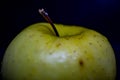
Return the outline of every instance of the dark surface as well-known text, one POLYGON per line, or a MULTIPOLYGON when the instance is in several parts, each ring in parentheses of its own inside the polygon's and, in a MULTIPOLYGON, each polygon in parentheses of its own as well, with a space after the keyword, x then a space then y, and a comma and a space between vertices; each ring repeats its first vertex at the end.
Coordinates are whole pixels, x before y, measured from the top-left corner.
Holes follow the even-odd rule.
POLYGON ((2 2, 3 7, 2 5, 0 12, 1 25, 0 26, 0 37, 1 35, 0 42, 0 61, 2 61, 3 56, 6 49, 8 45, 11 41, 21 30, 34 23, 41 22, 45 21, 42 17, 38 12, 39 7, 40 8, 43 8, 48 12, 50 17, 52 18, 53 22, 58 23, 65 24, 78 25, 85 26, 85 27, 93 29, 101 33, 106 36, 109 40, 115 52, 117 65, 117 80, 120 80, 120 71, 119 66, 120 68, 120 28, 119 30, 120 24, 120 4, 119 0, 52 0, 48 2, 48 0, 32 0, 34 1, 27 0, 21 1, 23 0, 18 0, 13 2, 10 0, 8 1, 6 1, 2 2))

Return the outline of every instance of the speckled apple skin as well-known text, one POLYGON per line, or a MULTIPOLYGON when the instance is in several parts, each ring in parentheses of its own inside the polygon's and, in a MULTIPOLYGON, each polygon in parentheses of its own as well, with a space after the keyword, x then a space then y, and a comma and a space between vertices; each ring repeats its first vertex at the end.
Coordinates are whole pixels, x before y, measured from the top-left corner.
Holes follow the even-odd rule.
POLYGON ((58 38, 55 34, 50 24, 46 23, 37 23, 32 25, 31 25, 18 34, 13 40, 8 47, 5 53, 4 58, 2 64, 2 75, 5 80, 115 80, 116 72, 116 64, 115 57, 113 49, 110 44, 106 37, 95 31, 90 29, 85 28, 80 26, 68 25, 55 24, 56 27, 60 36, 58 38))

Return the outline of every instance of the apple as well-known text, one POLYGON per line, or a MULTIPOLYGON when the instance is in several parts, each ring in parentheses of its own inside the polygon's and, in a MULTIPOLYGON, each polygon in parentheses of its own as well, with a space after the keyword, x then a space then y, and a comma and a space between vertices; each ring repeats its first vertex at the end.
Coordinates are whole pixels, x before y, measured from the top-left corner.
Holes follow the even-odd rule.
MULTIPOLYGON (((116 74, 116 62, 115 58, 114 51, 109 41, 105 36, 94 30, 90 29, 80 26, 71 25, 55 24, 54 25, 58 33, 56 35, 55 29, 53 29, 53 25, 51 22, 51 26, 49 23, 44 23, 40 22, 42 23, 36 23, 31 25, 20 32, 13 40, 8 47, 6 51, 3 59, 1 72, 3 77, 3 79, 8 80, 115 80, 116 74)), ((50 20, 48 16, 46 17, 49 22, 50 22, 50 20)))

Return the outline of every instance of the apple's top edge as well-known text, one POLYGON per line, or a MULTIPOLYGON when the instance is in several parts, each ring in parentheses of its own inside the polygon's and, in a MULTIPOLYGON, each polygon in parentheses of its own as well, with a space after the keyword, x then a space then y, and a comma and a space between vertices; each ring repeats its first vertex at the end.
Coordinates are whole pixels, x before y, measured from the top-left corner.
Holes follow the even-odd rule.
MULTIPOLYGON (((68 24, 60 23, 56 23, 54 22, 55 25, 60 25, 69 26, 73 27, 72 26, 78 27, 82 27, 88 29, 90 29, 86 26, 73 24, 68 24)), ((37 22, 32 24, 29 26, 33 25, 38 24, 51 24, 47 22, 37 22)))
MULTIPOLYGON (((55 23, 54 21, 54 24, 61 25, 74 26, 83 27, 87 28, 88 27, 84 26, 74 24, 70 24, 60 23, 55 23)), ((35 24, 51 24, 47 22, 35 22, 37 23, 32 23, 35 24)))

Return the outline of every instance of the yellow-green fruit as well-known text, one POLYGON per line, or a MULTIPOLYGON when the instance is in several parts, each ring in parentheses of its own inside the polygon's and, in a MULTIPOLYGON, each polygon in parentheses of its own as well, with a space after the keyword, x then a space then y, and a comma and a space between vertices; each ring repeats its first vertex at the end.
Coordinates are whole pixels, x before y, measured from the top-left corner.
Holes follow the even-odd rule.
POLYGON ((114 52, 109 42, 106 37, 105 37, 99 33, 93 30, 78 26, 73 26, 67 25, 55 24, 55 25, 60 36, 58 38, 55 34, 54 31, 50 25, 51 24, 45 23, 37 23, 30 26, 25 29, 19 34, 16 37, 10 44, 7 49, 2 63, 2 75, 4 79, 9 80, 115 80, 116 72, 116 64, 114 52))

